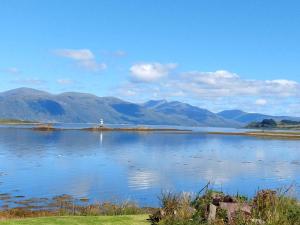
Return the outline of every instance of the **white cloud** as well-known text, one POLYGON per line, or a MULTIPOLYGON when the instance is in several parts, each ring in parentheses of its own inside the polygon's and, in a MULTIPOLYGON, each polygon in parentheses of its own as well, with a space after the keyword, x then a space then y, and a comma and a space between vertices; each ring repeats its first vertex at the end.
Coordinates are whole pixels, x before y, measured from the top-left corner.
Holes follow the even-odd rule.
POLYGON ((267 83, 281 85, 281 86, 292 87, 296 86, 298 83, 294 81, 282 79, 277 79, 279 80, 270 80, 266 81, 267 83))
POLYGON ((13 75, 18 74, 20 73, 20 70, 17 68, 15 67, 9 67, 11 68, 7 68, 5 71, 11 74, 15 74, 13 75))
POLYGON ((69 85, 74 83, 74 81, 70 79, 58 79, 57 82, 58 84, 63 85, 69 85))
MULTIPOLYGON (((136 89, 134 90, 156 89, 165 95, 171 96, 175 93, 180 93, 181 96, 185 96, 189 98, 213 98, 236 97, 259 97, 259 99, 266 99, 263 97, 280 97, 299 96, 300 84, 295 81, 289 80, 253 80, 243 79, 238 75, 224 70, 220 70, 213 72, 202 72, 198 71, 186 72, 170 77, 162 82, 159 82, 159 79, 167 75, 171 69, 175 68, 174 64, 169 64, 165 65, 159 64, 138 64, 131 67, 132 76, 145 83, 137 83, 133 82, 130 84, 131 90, 136 89), (158 81, 154 83, 150 81, 158 81)), ((264 103, 266 102, 261 100, 257 103, 264 103)))
POLYGON ((55 51, 56 54, 60 56, 69 58, 75 60, 80 60, 78 61, 85 60, 91 60, 95 58, 93 53, 88 49, 59 49, 55 51))
POLYGON ((287 80, 251 80, 243 79, 236 74, 227 71, 223 71, 209 72, 202 72, 196 71, 183 73, 179 78, 169 81, 170 87, 177 90, 181 90, 189 93, 189 95, 201 97, 215 97, 238 96, 288 96, 297 95, 300 88, 300 86, 298 82, 287 80))
POLYGON ((257 99, 255 102, 256 105, 263 106, 267 104, 267 100, 263 99, 257 99))
POLYGON ((177 65, 173 63, 166 64, 154 63, 139 63, 134 65, 130 68, 130 70, 131 74, 134 79, 134 80, 144 82, 151 82, 156 81, 166 76, 170 73, 171 70, 176 69, 177 65))
POLYGON ((228 81, 232 82, 232 80, 235 80, 239 78, 238 75, 229 72, 224 70, 219 70, 215 72, 200 72, 196 71, 190 72, 185 73, 184 76, 188 79, 192 79, 194 82, 201 83, 209 85, 217 85, 221 83, 222 82, 228 82, 228 81))
POLYGON ((89 71, 96 72, 103 70, 107 68, 107 65, 104 63, 98 63, 95 58, 95 56, 91 50, 87 49, 59 49, 55 51, 55 54, 59 56, 68 58, 76 61, 78 66, 85 69, 89 71))

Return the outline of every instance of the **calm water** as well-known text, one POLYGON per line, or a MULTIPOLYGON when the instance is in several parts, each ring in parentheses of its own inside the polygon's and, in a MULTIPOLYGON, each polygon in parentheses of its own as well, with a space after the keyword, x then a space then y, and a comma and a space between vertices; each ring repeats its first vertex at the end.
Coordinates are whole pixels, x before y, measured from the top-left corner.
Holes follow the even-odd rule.
POLYGON ((0 128, 0 193, 11 193, 15 195, 24 195, 28 197, 49 197, 62 194, 69 194, 79 198, 86 197, 95 200, 121 201, 130 199, 136 201, 141 205, 157 206, 158 202, 157 197, 163 190, 197 192, 210 180, 216 189, 232 193, 238 192, 249 196, 253 195, 258 188, 277 188, 292 184, 296 185, 299 198, 300 166, 300 141, 292 140, 285 140, 263 139, 251 137, 208 135, 193 133, 178 134, 164 133, 105 132, 101 134, 83 131, 63 131, 47 133, 23 129, 0 128))

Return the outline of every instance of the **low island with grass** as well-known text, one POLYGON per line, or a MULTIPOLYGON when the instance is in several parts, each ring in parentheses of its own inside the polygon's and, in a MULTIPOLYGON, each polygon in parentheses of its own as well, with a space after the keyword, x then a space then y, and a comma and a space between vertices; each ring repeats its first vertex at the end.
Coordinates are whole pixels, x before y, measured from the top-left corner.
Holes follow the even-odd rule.
POLYGON ((26 124, 24 125, 29 124, 39 124, 39 122, 35 121, 26 120, 14 119, 0 119, 0 125, 22 125, 26 124))
POLYGON ((82 130, 98 132, 111 131, 123 131, 144 132, 153 132, 157 131, 170 132, 191 132, 191 130, 184 129, 166 128, 156 128, 140 126, 141 127, 112 127, 96 126, 98 127, 84 128, 82 130))
POLYGON ((37 131, 55 131, 74 130, 82 131, 101 132, 111 132, 115 131, 126 132, 191 132, 192 130, 183 129, 165 128, 155 128, 142 126, 132 127, 113 127, 99 126, 84 128, 59 128, 50 123, 46 123, 42 124, 38 124, 38 125, 31 128, 28 128, 37 131))

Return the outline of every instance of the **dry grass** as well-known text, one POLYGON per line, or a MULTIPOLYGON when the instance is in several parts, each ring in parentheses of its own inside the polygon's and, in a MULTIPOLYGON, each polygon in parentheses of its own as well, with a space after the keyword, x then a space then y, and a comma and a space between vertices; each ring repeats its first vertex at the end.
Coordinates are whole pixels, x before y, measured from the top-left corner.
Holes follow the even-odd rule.
POLYGON ((297 200, 275 191, 267 190, 260 191, 253 199, 248 200, 247 198, 240 196, 227 196, 222 193, 214 192, 210 190, 206 190, 204 194, 191 198, 190 195, 187 199, 186 194, 182 195, 169 193, 165 194, 161 197, 161 202, 162 208, 158 211, 150 216, 151 224, 162 225, 205 225, 209 224, 216 225, 253 225, 257 224, 272 225, 300 225, 300 205, 297 200), (222 209, 218 208, 215 221, 208 221, 209 205, 215 200, 215 196, 222 198, 232 198, 239 204, 246 204, 252 207, 251 214, 246 214, 241 211, 237 211, 232 218, 229 219, 226 211, 222 209))

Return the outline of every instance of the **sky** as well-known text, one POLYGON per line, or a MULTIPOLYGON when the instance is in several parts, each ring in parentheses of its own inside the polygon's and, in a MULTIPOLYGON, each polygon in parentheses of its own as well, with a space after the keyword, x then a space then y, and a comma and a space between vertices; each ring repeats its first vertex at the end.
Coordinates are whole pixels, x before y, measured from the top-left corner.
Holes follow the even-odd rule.
POLYGON ((295 0, 129 0, 0 0, 0 92, 20 87, 28 87, 48 91, 55 94, 68 91, 85 92, 101 96, 114 96, 125 100, 139 103, 152 99, 178 100, 216 112, 226 109, 240 109, 250 112, 257 112, 275 115, 285 115, 300 116, 300 2, 295 0))

